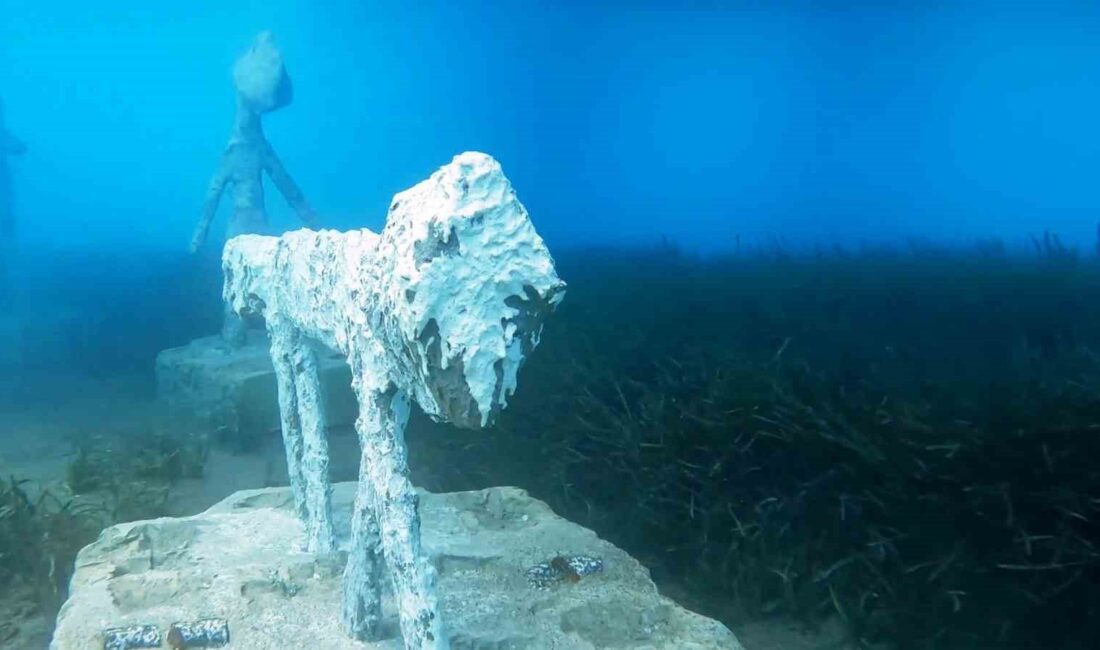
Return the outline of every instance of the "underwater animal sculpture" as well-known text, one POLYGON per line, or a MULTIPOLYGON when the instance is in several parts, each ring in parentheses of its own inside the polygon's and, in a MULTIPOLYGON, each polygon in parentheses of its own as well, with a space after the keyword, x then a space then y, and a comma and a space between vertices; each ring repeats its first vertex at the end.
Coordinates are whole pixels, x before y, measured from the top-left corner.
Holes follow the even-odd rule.
POLYGON ((380 586, 382 561, 390 570, 406 648, 447 648, 436 596, 434 569, 421 553, 418 497, 410 483, 403 433, 413 401, 431 418, 471 429, 490 425, 515 389, 520 365, 538 343, 544 320, 562 300, 566 286, 557 276, 551 256, 497 162, 486 154, 470 152, 459 155, 420 184, 395 196, 380 235, 364 229, 347 232, 301 230, 274 237, 243 235, 231 239, 224 248, 225 299, 239 315, 260 314, 266 319, 277 376, 284 441, 296 507, 305 524, 307 550, 322 551, 334 548, 327 447, 315 351, 305 342, 312 338, 347 356, 360 411, 356 425, 362 452, 349 555, 343 578, 343 623, 349 634, 362 639, 377 639, 381 614, 380 586))
MULTIPOLYGON (((317 220, 298 186, 287 172, 263 132, 262 115, 290 105, 293 97, 291 81, 271 32, 264 31, 258 35, 249 50, 236 61, 233 70, 233 77, 238 99, 236 118, 231 135, 207 191, 200 220, 191 239, 191 252, 196 252, 205 241, 222 195, 228 186, 232 190, 233 210, 227 226, 227 239, 242 234, 267 234, 269 227, 264 201, 263 174, 267 175, 305 225, 312 226, 317 220)), ((235 314, 227 311, 223 323, 223 337, 233 345, 243 344, 246 332, 243 324, 235 314)))

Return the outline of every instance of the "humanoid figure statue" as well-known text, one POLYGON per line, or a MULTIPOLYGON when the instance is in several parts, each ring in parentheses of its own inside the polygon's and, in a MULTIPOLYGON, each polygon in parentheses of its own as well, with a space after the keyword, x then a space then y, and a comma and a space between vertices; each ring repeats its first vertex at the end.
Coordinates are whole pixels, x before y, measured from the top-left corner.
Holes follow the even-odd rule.
POLYGON ((15 229, 13 206, 13 195, 10 174, 7 160, 8 156, 22 155, 26 149, 24 144, 7 131, 5 127, 3 106, 0 102, 0 239, 7 240, 13 238, 15 229))
MULTIPOLYGON (((316 223, 315 216, 299 188, 287 172, 263 132, 262 115, 287 106, 293 99, 292 85, 271 32, 264 31, 258 35, 248 52, 241 56, 234 65, 233 76, 238 96, 238 105, 234 127, 218 168, 209 185, 200 219, 191 242, 191 252, 197 251, 205 241, 223 192, 230 186, 233 208, 227 227, 227 239, 243 234, 270 234, 264 200, 263 177, 264 171, 307 227, 316 223)), ((227 306, 224 315, 222 335, 230 345, 239 346, 245 342, 246 330, 244 322, 227 306)))

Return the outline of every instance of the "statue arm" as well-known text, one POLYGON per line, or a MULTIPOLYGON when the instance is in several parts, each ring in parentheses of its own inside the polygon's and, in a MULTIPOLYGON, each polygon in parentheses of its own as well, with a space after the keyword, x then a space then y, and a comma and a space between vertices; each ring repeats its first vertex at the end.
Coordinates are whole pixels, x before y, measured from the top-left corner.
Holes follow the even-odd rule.
POLYGON ((228 181, 224 160, 218 170, 210 182, 206 195, 201 216, 193 235, 190 246, 190 250, 193 254, 200 248, 207 238, 209 227, 216 213, 221 196, 228 181))
POLYGON ((300 189, 285 169, 275 152, 271 148, 267 147, 264 164, 266 170, 276 187, 306 226, 313 228, 317 222, 316 215, 306 201, 300 189))

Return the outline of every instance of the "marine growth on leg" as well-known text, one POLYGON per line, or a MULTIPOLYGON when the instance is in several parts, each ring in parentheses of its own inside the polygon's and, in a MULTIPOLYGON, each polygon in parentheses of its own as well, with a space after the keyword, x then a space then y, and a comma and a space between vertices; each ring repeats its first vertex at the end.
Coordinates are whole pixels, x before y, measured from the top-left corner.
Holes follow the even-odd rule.
POLYGON ((311 552, 329 552, 335 547, 331 510, 331 484, 329 474, 329 457, 324 407, 316 354, 299 328, 274 315, 267 323, 278 389, 282 431, 291 486, 297 511, 306 526, 306 549, 311 552))

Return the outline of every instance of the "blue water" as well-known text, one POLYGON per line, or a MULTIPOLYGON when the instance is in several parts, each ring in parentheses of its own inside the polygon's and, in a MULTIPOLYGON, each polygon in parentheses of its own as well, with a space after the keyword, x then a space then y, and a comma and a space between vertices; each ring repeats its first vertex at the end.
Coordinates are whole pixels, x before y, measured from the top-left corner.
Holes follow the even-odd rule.
MULTIPOLYGON (((110 410, 152 408, 155 354, 217 331, 221 323, 219 248, 231 207, 224 197, 207 245, 194 256, 186 249, 235 117, 232 65, 260 30, 272 29, 293 80, 294 102, 264 119, 265 134, 325 228, 382 228, 389 200, 465 150, 485 151, 499 160, 571 286, 558 347, 538 352, 560 360, 598 346, 623 378, 647 377, 662 358, 761 356, 763 367, 778 368, 788 351, 841 395, 886 366, 914 405, 952 423, 985 411, 994 429, 1026 408, 983 408, 964 398, 1010 375, 1031 388, 1091 386, 1096 320, 1092 311, 1100 213, 1100 4, 1080 0, 924 3, 688 0, 374 3, 333 0, 148 1, 0 0, 0 462, 2 473, 20 472, 24 438, 109 433, 110 410), (737 281, 777 287, 775 294, 741 295, 737 281), (649 311, 637 306, 654 294, 667 301, 649 311)), ((1036 420, 1071 419, 1089 441, 1093 410, 1058 394, 1036 420)), ((267 210, 275 231, 299 227, 296 215, 267 182, 267 210)), ((653 570, 677 588, 692 591, 671 561, 652 559, 653 570)), ((720 618, 730 594, 700 596, 701 608, 720 618)), ((1093 605, 1077 599, 1064 627, 1086 621, 1093 605)), ((553 503, 580 518, 594 496, 553 503)), ((535 385, 562 392, 562 376, 535 372, 535 385)), ((783 467, 800 480, 815 458, 783 467)), ((1095 506, 1095 479, 1076 491, 1095 506)), ((908 621, 932 615, 911 602, 908 621)), ((1087 631, 1064 642, 1090 647, 1087 631)), ((961 589, 945 586, 948 609, 961 589)))
MULTIPOLYGON (((845 239, 925 235, 939 238, 1022 237, 1046 228, 1091 245, 1100 199, 1090 187, 1100 147, 1095 117, 1100 94, 1095 68, 1100 9, 1086 1, 941 3, 924 9, 907 3, 742 3, 705 0, 500 3, 385 3, 277 1, 154 3, 120 0, 102 5, 61 1, 5 0, 0 28, 0 86, 9 128, 31 147, 16 168, 24 240, 88 246, 173 248, 186 243, 208 177, 227 136, 235 106, 228 68, 259 29, 274 30, 295 83, 295 104, 267 120, 268 135, 326 222, 335 227, 379 226, 390 197, 464 149, 484 150, 499 158, 550 244, 650 242, 665 234, 693 247, 723 248, 734 238, 845 239)), ((292 221, 274 200, 275 216, 292 221)))

